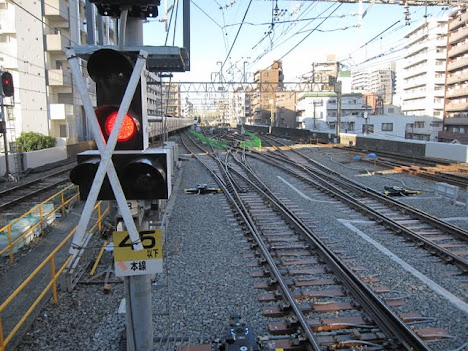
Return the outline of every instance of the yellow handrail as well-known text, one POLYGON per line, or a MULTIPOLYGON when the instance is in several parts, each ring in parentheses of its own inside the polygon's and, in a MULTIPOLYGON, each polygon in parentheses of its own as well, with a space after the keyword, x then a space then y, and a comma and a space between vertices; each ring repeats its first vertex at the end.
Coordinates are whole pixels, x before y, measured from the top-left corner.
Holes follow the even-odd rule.
POLYGON ((66 206, 73 202, 78 200, 79 195, 78 188, 74 185, 70 185, 61 191, 53 195, 44 201, 34 207, 2 228, 0 229, 0 233, 7 231, 8 245, 4 248, 0 250, 0 256, 4 254, 8 249, 9 251, 10 264, 14 263, 14 245, 18 243, 22 240, 40 225, 41 235, 44 235, 44 228, 45 230, 44 222, 48 220, 53 215, 60 210, 64 216, 66 206), (13 241, 11 236, 12 227, 22 219, 31 214, 38 211, 39 209, 39 222, 32 226, 13 241), (43 218, 43 205, 49 202, 60 195, 60 200, 61 204, 43 218), (72 189, 74 193, 70 198, 65 199, 64 193, 72 189))
MULTIPOLYGON (((58 303, 57 294, 57 286, 56 282, 67 266, 72 258, 71 254, 68 258, 55 274, 55 257, 57 253, 72 237, 78 228, 76 226, 66 237, 48 256, 29 276, 0 306, 0 351, 4 351, 6 346, 11 340, 29 316, 51 288, 52 288, 53 302, 58 303), (4 340, 3 329, 1 318, 1 314, 5 309, 29 283, 50 261, 52 274, 50 281, 39 296, 4 340)), ((110 211, 110 206, 108 205, 102 213, 101 208, 102 200, 95 205, 94 210, 97 210, 98 216, 94 225, 90 228, 89 232, 93 233, 97 226, 101 226, 102 221, 110 211)))

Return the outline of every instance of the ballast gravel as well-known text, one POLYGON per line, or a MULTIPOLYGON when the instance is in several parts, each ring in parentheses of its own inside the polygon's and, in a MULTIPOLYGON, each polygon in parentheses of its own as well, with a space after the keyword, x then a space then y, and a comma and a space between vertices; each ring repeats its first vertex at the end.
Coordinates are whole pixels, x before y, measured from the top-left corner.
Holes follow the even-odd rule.
MULTIPOLYGON (((250 269, 244 256, 247 245, 223 194, 189 195, 184 193, 184 189, 196 187, 200 183, 216 185, 209 174, 193 159, 183 162, 178 174, 178 181, 173 191, 174 201, 168 208, 169 219, 165 244, 164 273, 158 274, 152 285, 153 323, 156 351, 168 339, 177 338, 195 343, 210 342, 224 337, 232 315, 240 315, 256 334, 266 335, 267 320, 261 315, 260 305, 257 301, 257 291, 253 288, 254 280, 249 277, 250 269)), ((119 350, 119 342, 124 331, 125 315, 117 311, 124 295, 123 284, 113 284, 110 294, 103 294, 102 285, 78 285, 72 293, 59 293, 59 305, 48 304, 35 321, 20 345, 18 350, 119 350)))
MULTIPOLYGON (((207 342, 223 337, 231 315, 239 313, 257 335, 267 335, 266 326, 269 321, 262 316, 255 289, 244 257, 246 244, 238 226, 232 216, 223 194, 187 195, 182 190, 204 183, 215 185, 210 175, 193 159, 183 161, 174 190, 174 198, 168 209, 169 220, 166 234, 164 272, 157 277, 152 286, 153 322, 155 345, 162 345, 167 338, 177 338, 199 342, 207 342)), ((466 289, 460 283, 464 277, 451 274, 451 267, 441 263, 434 264, 438 259, 428 255, 424 251, 371 223, 365 217, 275 168, 252 160, 251 165, 261 165, 257 173, 283 197, 292 200, 314 223, 314 230, 325 241, 334 243, 336 250, 346 257, 355 259, 355 266, 363 268, 359 274, 364 277, 374 276, 392 290, 391 297, 404 297, 405 305, 395 308, 396 313, 417 312, 431 319, 428 323, 412 326, 417 329, 426 327, 450 329, 451 338, 430 344, 432 350, 455 350, 468 341, 468 314, 439 294, 434 292, 433 288, 405 270, 387 255, 377 251, 375 246, 356 234, 360 232, 379 243, 466 304, 468 300, 466 289)), ((40 314, 19 346, 18 350, 118 350, 125 323, 125 315, 119 312, 119 306, 124 295, 123 284, 113 284, 109 294, 103 294, 102 285, 80 285, 71 293, 59 293, 59 305, 49 304, 40 314)), ((319 162, 356 181, 378 191, 383 191, 383 185, 397 185, 422 190, 422 194, 417 197, 398 199, 442 218, 467 217, 467 209, 435 196, 433 182, 405 174, 378 174, 374 172, 385 169, 366 162, 353 161, 349 154, 340 150, 316 147, 304 150, 319 162)), ((459 225, 467 226, 465 220, 459 219, 459 225)))
MULTIPOLYGON (((442 263, 438 258, 371 221, 367 217, 336 201, 332 200, 321 192, 276 168, 258 161, 250 161, 254 169, 262 169, 262 178, 283 198, 295 199, 295 204, 308 213, 308 219, 315 222, 313 229, 324 241, 334 243, 333 249, 343 257, 354 259, 361 277, 377 277, 380 285, 388 287, 391 291, 390 297, 403 297, 404 305, 393 309, 396 313, 417 312, 429 320, 425 323, 414 325, 413 329, 441 328, 450 332, 450 338, 429 344, 432 350, 465 350, 468 342, 468 292, 466 288, 468 281, 456 267, 442 263), (387 254, 378 249, 378 243, 388 250, 387 254)), ((382 176, 373 172, 385 169, 366 162, 353 162, 346 151, 324 148, 309 148, 301 151, 318 162, 326 165, 331 169, 372 189, 383 192, 385 185, 395 185, 422 190, 422 194, 415 197, 397 199, 412 206, 450 221, 454 217, 466 227, 468 220, 467 210, 460 203, 456 204, 436 196, 434 191, 435 183, 421 178, 402 173, 389 174, 382 176)))

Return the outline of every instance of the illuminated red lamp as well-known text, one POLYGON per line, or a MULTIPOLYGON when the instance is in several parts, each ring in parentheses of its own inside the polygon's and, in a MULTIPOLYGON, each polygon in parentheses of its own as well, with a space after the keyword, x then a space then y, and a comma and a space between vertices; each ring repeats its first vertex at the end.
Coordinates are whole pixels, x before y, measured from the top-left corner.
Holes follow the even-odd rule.
MULTIPOLYGON (((130 140, 137 132, 137 127, 136 123, 134 119, 130 114, 126 114, 123 121, 121 128, 118 135, 117 142, 124 142, 130 140)), ((105 131, 108 136, 110 135, 114 126, 118 113, 117 111, 110 113, 105 122, 105 131)))

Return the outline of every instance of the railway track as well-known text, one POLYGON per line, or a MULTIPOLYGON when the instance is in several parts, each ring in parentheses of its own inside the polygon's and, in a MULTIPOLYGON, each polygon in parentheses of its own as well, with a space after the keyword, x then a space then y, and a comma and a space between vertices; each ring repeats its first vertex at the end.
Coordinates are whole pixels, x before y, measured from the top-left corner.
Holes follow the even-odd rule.
POLYGON ((15 212, 14 207, 18 205, 33 201, 38 198, 41 198, 43 194, 55 189, 59 185, 69 182, 68 176, 72 166, 69 166, 64 169, 46 175, 40 178, 26 182, 22 184, 0 191, 0 213, 5 213, 6 211, 15 212))
MULTIPOLYGON (((433 181, 449 183, 450 184, 464 187, 468 186, 468 179, 467 170, 458 166, 452 162, 441 160, 430 159, 418 157, 412 157, 377 151, 378 159, 372 161, 379 165, 390 168, 400 172, 407 172, 433 181)), ((345 147, 340 147, 340 149, 348 150, 351 152, 359 152, 363 156, 367 155, 358 149, 345 147)))
POLYGON ((424 248, 442 258, 445 262, 454 264, 460 268, 464 274, 468 272, 468 231, 445 222, 436 217, 384 195, 350 180, 316 162, 309 157, 294 149, 285 150, 286 145, 282 144, 278 154, 272 154, 267 156, 263 153, 253 153, 253 157, 281 168, 299 178, 308 184, 318 188, 345 203, 349 206, 373 219, 391 230, 395 233, 413 241, 424 248))
MULTIPOLYGON (((384 302, 386 294, 392 295, 391 290, 380 286, 375 293, 366 284, 379 282, 373 276, 361 279, 310 229, 306 220, 300 217, 300 209, 280 199, 242 162, 246 160, 242 154, 233 156, 228 152, 222 157, 217 157, 213 154, 203 153, 203 157, 210 156, 216 163, 203 163, 218 181, 230 201, 236 216, 250 238, 255 252, 248 255, 255 259, 251 266, 256 268, 251 275, 260 280, 255 287, 266 291, 258 296, 265 305, 261 313, 274 319, 267 328, 271 334, 263 340, 265 349, 304 350, 321 350, 338 348, 348 350, 361 348, 377 350, 429 350, 422 340, 402 321, 401 317, 396 316, 384 302), (235 160, 235 165, 229 161, 235 160)), ((388 304, 395 300, 388 295, 388 304)), ((198 158, 200 154, 190 151, 198 158)), ((184 146, 191 151, 191 146, 184 146)))

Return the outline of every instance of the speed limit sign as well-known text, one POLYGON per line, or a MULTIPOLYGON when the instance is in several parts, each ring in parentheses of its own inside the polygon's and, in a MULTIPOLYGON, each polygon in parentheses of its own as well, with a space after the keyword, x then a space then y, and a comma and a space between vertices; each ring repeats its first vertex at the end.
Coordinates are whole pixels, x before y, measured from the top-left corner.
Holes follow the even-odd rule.
POLYGON ((136 251, 134 250, 128 232, 124 231, 118 231, 113 233, 114 249, 114 254, 115 272, 116 276, 124 276, 141 275, 157 273, 162 273, 162 263, 163 259, 162 244, 162 238, 161 229, 155 230, 145 230, 139 232, 140 239, 144 250, 136 251))

